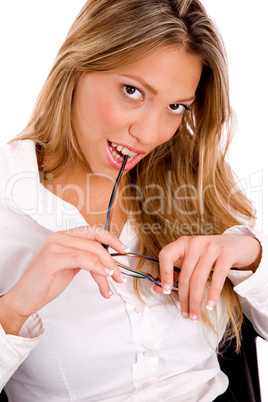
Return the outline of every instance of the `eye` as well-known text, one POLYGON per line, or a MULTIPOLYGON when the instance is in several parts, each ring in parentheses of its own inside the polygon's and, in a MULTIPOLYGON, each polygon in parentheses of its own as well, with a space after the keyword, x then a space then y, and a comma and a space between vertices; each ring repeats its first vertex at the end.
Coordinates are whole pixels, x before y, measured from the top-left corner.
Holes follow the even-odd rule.
POLYGON ((124 93, 129 97, 132 99, 137 100, 141 99, 143 95, 141 91, 139 91, 136 87, 128 85, 124 85, 124 93))
POLYGON ((190 111, 190 107, 182 104, 170 104, 168 107, 168 109, 172 111, 175 114, 179 115, 184 114, 182 113, 186 110, 190 111))

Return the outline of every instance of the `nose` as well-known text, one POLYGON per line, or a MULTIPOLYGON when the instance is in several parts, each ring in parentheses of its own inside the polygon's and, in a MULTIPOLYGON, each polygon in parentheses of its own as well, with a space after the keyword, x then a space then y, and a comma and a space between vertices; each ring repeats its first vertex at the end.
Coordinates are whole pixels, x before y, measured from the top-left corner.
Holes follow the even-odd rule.
POLYGON ((136 139, 142 144, 149 145, 157 142, 159 138, 161 127, 160 116, 156 111, 152 111, 144 110, 144 113, 139 113, 136 117, 131 123, 129 127, 129 134, 136 139))

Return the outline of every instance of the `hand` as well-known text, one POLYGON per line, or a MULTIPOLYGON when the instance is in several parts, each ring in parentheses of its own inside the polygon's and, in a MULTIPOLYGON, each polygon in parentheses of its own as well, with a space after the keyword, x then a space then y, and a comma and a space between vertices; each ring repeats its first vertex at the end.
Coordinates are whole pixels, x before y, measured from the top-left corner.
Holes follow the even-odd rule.
POLYGON ((213 271, 211 284, 207 300, 207 307, 210 311, 216 305, 229 270, 233 267, 240 269, 256 269, 261 257, 261 247, 259 242, 252 237, 239 235, 227 235, 201 236, 184 236, 164 247, 159 254, 161 282, 162 288, 155 286, 152 289, 157 293, 164 293, 169 294, 172 287, 174 278, 173 271, 174 265, 181 269, 178 280, 178 291, 182 314, 186 318, 190 317, 193 321, 199 320, 206 283, 212 270, 213 271))
POLYGON ((16 284, 1 299, 1 305, 7 309, 9 313, 17 322, 21 324, 31 315, 59 296, 69 284, 78 272, 82 269, 88 271, 99 286, 100 292, 107 299, 111 297, 111 292, 107 278, 111 276, 116 282, 121 283, 124 279, 116 263, 107 251, 102 245, 102 243, 111 247, 120 253, 124 253, 126 249, 122 242, 107 231, 85 226, 68 231, 55 232, 51 234, 38 254, 16 284))

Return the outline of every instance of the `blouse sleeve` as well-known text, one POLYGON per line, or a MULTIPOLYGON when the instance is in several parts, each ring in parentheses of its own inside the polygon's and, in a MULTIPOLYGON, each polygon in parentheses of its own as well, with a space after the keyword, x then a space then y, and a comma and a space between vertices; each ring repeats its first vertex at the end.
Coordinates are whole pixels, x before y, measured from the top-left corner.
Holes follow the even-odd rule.
POLYGON ((234 234, 251 236, 257 239, 260 243, 262 247, 262 254, 261 261, 255 273, 251 271, 245 271, 233 270, 231 269, 228 275, 234 286, 234 290, 239 296, 243 312, 252 323, 257 333, 265 339, 268 340, 268 236, 258 233, 251 229, 245 226, 236 226, 227 230, 224 234, 234 234))
POLYGON ((0 365, 0 390, 2 390, 5 385, 17 369, 21 363, 25 360, 32 349, 36 346, 40 339, 44 331, 42 323, 40 318, 38 314, 34 314, 26 321, 22 327, 18 336, 11 335, 7 335, 0 324, 0 350, 1 354, 0 365))
MULTIPOLYGON (((44 243, 49 232, 40 226, 32 219, 28 216, 11 211, 6 204, 5 199, 0 196, 0 274, 0 294, 5 294, 16 283, 27 268, 44 243)), ((19 336, 7 335, 0 325, 0 390, 4 386, 31 351, 37 344, 43 332, 43 327, 38 314, 34 314, 26 321, 20 331, 19 336)))

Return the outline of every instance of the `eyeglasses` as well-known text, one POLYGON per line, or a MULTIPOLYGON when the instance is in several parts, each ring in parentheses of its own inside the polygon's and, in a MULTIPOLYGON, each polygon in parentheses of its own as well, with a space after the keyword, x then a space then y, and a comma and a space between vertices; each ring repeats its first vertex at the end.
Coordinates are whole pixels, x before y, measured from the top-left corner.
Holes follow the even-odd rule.
MULTIPOLYGON (((149 262, 153 272, 159 272, 159 260, 154 258, 136 253, 129 252, 124 254, 116 253, 109 253, 113 257, 127 257, 128 259, 135 268, 135 269, 121 262, 114 258, 116 263, 119 267, 121 272, 125 275, 137 278, 149 280, 161 288, 161 282, 159 277, 156 277, 149 273, 138 269, 137 266, 145 261, 149 262)), ((108 232, 110 229, 110 225, 112 213, 113 204, 117 188, 128 158, 125 154, 123 162, 114 186, 109 203, 106 219, 105 228, 108 232)), ((172 290, 177 291, 178 287, 177 284, 174 284, 172 290)), ((180 269, 176 267, 173 267, 175 272, 179 273, 180 269)), ((108 246, 103 244, 103 246, 107 251, 108 246)))

